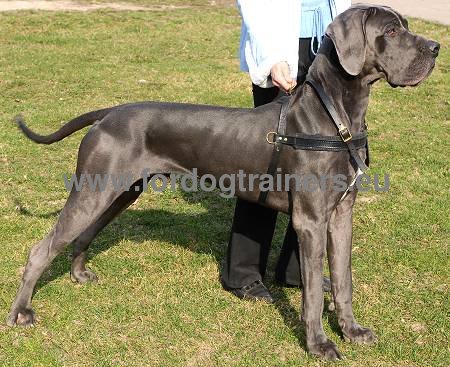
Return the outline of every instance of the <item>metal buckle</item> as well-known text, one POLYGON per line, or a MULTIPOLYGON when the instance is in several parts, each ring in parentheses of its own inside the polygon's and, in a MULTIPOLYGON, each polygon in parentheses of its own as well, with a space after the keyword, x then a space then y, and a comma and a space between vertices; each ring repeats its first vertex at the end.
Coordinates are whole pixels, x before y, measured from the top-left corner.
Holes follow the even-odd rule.
POLYGON ((276 137, 277 133, 272 131, 270 132, 268 132, 266 136, 266 141, 270 144, 275 144, 276 142, 276 137), (272 138, 270 141, 270 137, 272 137, 272 138))
POLYGON ((339 129, 339 134, 344 142, 347 142, 352 139, 352 136, 350 132, 347 127, 343 127, 339 129))

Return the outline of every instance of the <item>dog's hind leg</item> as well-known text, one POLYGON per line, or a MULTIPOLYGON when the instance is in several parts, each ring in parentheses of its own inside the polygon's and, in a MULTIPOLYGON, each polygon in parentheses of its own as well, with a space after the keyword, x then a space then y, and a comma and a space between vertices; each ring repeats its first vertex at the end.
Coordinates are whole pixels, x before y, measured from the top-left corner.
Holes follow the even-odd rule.
POLYGON ((31 307, 31 299, 34 288, 39 278, 52 261, 67 245, 73 241, 90 226, 97 221, 103 212, 109 208, 115 198, 110 191, 92 192, 85 185, 81 191, 72 190, 55 226, 48 235, 31 249, 18 292, 14 301, 7 321, 8 325, 12 325, 16 324, 24 326, 28 326, 33 324, 35 320, 34 312, 31 307))
POLYGON ((91 281, 97 281, 97 277, 94 272, 86 268, 87 249, 92 241, 101 230, 115 217, 135 201, 142 192, 142 179, 141 181, 132 185, 133 189, 134 190, 126 191, 116 199, 106 211, 102 214, 100 218, 79 236, 75 240, 73 243, 73 254, 71 268, 71 278, 74 282, 83 283, 91 281), (139 190, 135 191, 139 186, 139 190))

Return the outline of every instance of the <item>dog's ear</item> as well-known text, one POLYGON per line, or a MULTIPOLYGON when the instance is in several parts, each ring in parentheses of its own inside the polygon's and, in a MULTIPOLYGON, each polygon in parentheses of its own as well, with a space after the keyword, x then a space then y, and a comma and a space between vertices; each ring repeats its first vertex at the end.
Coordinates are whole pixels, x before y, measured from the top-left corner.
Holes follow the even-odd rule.
POLYGON ((369 8, 365 7, 360 7, 356 8, 351 8, 339 15, 327 28, 326 33, 333 42, 340 62, 345 71, 349 74, 354 76, 360 73, 364 65, 366 52, 366 46, 365 25, 369 12, 369 8))

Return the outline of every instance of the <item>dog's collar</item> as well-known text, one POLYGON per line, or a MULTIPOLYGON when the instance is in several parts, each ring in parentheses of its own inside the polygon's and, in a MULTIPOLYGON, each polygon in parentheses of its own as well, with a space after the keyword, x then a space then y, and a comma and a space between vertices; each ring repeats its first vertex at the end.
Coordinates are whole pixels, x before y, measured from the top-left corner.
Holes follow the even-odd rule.
POLYGON ((332 64, 340 70, 343 71, 344 75, 348 73, 344 70, 344 69, 341 64, 334 44, 332 40, 329 36, 325 34, 322 40, 322 42, 317 54, 321 54, 325 56, 332 64))

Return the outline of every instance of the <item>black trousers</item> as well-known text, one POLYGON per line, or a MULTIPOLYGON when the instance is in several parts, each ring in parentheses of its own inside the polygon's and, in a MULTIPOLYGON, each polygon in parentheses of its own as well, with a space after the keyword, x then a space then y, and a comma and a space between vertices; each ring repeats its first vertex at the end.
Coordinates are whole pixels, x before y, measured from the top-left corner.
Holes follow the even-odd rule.
MULTIPOLYGON (((221 278, 224 285, 229 288, 240 288, 257 280, 262 280, 266 272, 267 262, 275 227, 278 212, 274 210, 241 199, 237 199, 225 264, 221 278)), ((275 273, 276 281, 293 285, 301 285, 299 254, 299 245, 296 233, 292 226, 291 219, 287 228, 275 273)), ((310 49, 311 45, 311 39, 299 39, 299 59, 297 83, 302 85, 314 57, 310 49)), ((262 88, 253 84, 253 98, 255 107, 271 102, 281 93, 277 87, 267 88, 262 88)))

